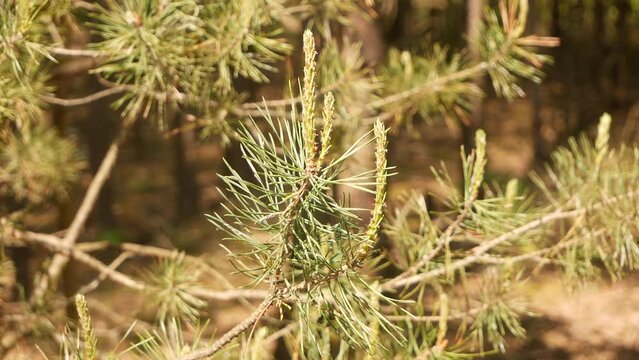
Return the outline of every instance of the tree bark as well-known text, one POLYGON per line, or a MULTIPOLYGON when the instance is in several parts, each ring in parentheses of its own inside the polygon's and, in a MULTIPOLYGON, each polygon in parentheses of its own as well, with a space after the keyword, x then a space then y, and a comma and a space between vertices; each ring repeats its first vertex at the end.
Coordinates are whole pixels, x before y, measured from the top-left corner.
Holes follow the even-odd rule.
POLYGON ((562 0, 552 0, 551 26, 551 30, 552 36, 561 37, 562 33, 561 28, 560 2, 562 0))
MULTIPOLYGON (((542 160, 546 161, 543 145, 542 129, 541 108, 542 107, 541 90, 542 84, 537 84, 531 81, 529 83, 529 95, 532 107, 533 151, 533 162, 539 162, 542 160)), ((543 33, 537 21, 538 5, 536 0, 531 0, 530 3, 528 20, 527 24, 528 32, 534 33, 536 34, 543 33)))
MULTIPOLYGON (((470 49, 470 57, 472 62, 477 63, 480 61, 480 57, 479 50, 477 45, 480 39, 481 35, 483 0, 468 0, 467 5, 467 15, 466 28, 470 49)), ((462 139, 464 147, 469 152, 474 146, 474 137, 475 133, 482 125, 483 98, 477 97, 472 100, 472 109, 468 118, 468 122, 462 125, 462 139)), ((475 85, 483 90, 485 81, 483 76, 475 79, 475 85)))
MULTIPOLYGON (((194 146, 196 140, 193 131, 180 131, 173 137, 174 167, 174 178, 177 186, 176 193, 176 199, 177 209, 176 220, 179 222, 191 217, 199 214, 199 188, 196 179, 196 171, 194 163, 196 156, 194 146)), ((184 120, 182 114, 177 110, 173 118, 173 128, 182 129, 184 124, 184 120)))
MULTIPOLYGON (((79 123, 85 134, 86 144, 88 151, 89 168, 93 176, 97 172, 115 136, 117 128, 117 114, 112 110, 111 106, 112 98, 108 97, 91 103, 89 114, 102 114, 97 118, 91 115, 80 120, 79 123)), ((109 178, 100 193, 94 212, 94 217, 98 225, 103 228, 113 228, 117 226, 117 222, 113 212, 114 195, 112 182, 109 178)), ((90 93, 94 93, 102 89, 101 85, 93 78, 91 78, 87 87, 90 93)))
POLYGON ((615 101, 619 102, 615 105, 622 107, 626 106, 628 95, 628 82, 629 72, 628 53, 630 45, 629 40, 628 18, 632 9, 629 0, 618 0, 617 4, 618 14, 616 24, 617 40, 616 38, 615 54, 617 58, 614 76, 616 77, 615 81, 617 89, 615 101))

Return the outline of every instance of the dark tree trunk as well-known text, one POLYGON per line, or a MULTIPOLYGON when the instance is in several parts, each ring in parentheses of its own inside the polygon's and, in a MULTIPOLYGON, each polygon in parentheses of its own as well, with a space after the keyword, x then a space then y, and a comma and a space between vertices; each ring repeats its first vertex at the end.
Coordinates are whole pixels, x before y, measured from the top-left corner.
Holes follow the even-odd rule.
MULTIPOLYGON (((199 188, 196 179, 196 171, 194 163, 196 156, 194 146, 196 140, 193 132, 185 130, 177 133, 173 138, 174 164, 174 177, 177 187, 176 195, 177 213, 176 220, 180 221, 199 214, 199 188)), ((184 120, 181 113, 177 111, 173 119, 173 128, 182 129, 184 124, 184 120)))
POLYGON ((393 17, 387 20, 388 25, 386 30, 384 33, 384 41, 387 43, 393 43, 398 44, 405 36, 405 31, 407 18, 409 18, 408 14, 411 10, 411 5, 409 1, 400 1, 402 0, 394 2, 394 12, 389 15, 393 17))
POLYGON ((622 107, 626 106, 628 95, 628 80, 629 66, 627 55, 630 46, 629 39, 628 18, 630 14, 631 8, 629 0, 618 0, 617 4, 618 14, 616 25, 617 39, 615 49, 616 62, 615 63, 614 80, 617 90, 615 96, 616 105, 622 107))
POLYGON ((604 0, 595 0, 594 7, 594 17, 593 36, 595 41, 590 56, 592 67, 592 71, 590 76, 590 80, 596 88, 596 91, 601 92, 602 90, 602 72, 601 70, 604 63, 604 57, 599 54, 607 54, 605 42, 606 33, 605 20, 605 7, 603 3, 604 0))
POLYGON ((594 7, 594 38, 596 42, 597 48, 601 48, 603 45, 605 37, 605 22, 604 24, 605 16, 605 7, 602 0, 595 0, 594 7))
MULTIPOLYGON (((465 31, 464 17, 467 10, 463 2, 448 2, 448 6, 445 12, 445 21, 444 25, 446 30, 442 35, 442 43, 448 45, 452 48, 456 48, 463 47, 465 39, 463 35, 465 31)), ((476 0, 467 0, 472 3, 476 0)))
MULTIPOLYGON (((99 168, 107 151, 116 135, 117 129, 118 115, 112 110, 110 105, 113 100, 111 97, 94 102, 90 107, 90 114, 101 114, 98 118, 91 116, 80 119, 80 126, 84 131, 88 153, 89 167, 92 174, 95 174, 99 168)), ((94 218, 99 226, 103 228, 114 228, 117 222, 113 213, 114 192, 113 191, 113 182, 110 178, 104 185, 99 195, 93 214, 94 218)), ((99 83, 94 78, 90 78, 88 88, 88 93, 94 93, 102 89, 99 83)))
POLYGON ((616 23, 617 39, 618 44, 619 48, 623 50, 627 48, 628 42, 628 34, 629 32, 627 28, 628 22, 628 16, 630 12, 631 8, 629 0, 617 0, 617 6, 618 14, 616 23))
MULTIPOLYGON (((466 29, 470 48, 470 56, 472 62, 480 62, 480 55, 476 45, 480 38, 482 21, 483 0, 468 0, 467 7, 466 29)), ((467 123, 462 124, 462 139, 464 147, 469 152, 474 146, 474 139, 475 133, 482 125, 483 98, 479 97, 472 100, 472 109, 469 115, 467 123)), ((475 85, 480 88, 484 88, 484 77, 478 77, 475 81, 475 85)))
POLYGON ((560 37, 562 36, 561 25, 560 2, 563 0, 552 0, 551 28, 551 32, 553 36, 560 37))
POLYGON ((33 272, 30 266, 30 260, 33 256, 33 250, 26 246, 22 247, 14 247, 8 250, 8 256, 15 268, 15 274, 16 288, 11 297, 13 301, 17 301, 27 299, 31 296, 33 272))
MULTIPOLYGON (((537 84, 533 82, 529 82, 529 95, 532 107, 532 115, 533 161, 538 162, 545 159, 545 154, 543 150, 542 124, 541 113, 541 91, 540 91, 542 84, 537 84)), ((540 33, 539 25, 537 21, 538 16, 538 2, 535 0, 531 0, 527 26, 527 32, 540 33)))
POLYGON ((154 149, 152 145, 147 143, 147 139, 144 132, 150 130, 145 126, 147 122, 141 121, 137 121, 131 126, 130 135, 133 148, 133 153, 135 158, 137 162, 143 162, 148 159, 150 149, 154 149))

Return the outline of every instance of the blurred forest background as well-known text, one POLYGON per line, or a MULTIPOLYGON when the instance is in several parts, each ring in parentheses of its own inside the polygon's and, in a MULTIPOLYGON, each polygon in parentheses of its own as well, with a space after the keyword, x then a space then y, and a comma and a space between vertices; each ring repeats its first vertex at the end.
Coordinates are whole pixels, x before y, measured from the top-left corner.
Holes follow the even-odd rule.
MULTIPOLYGON (((613 115, 612 142, 635 142, 639 135, 639 0, 531 0, 527 33, 560 38, 560 46, 540 50, 554 59, 554 64, 545 65, 543 82, 523 81, 525 97, 509 100, 496 96, 487 77, 477 81, 486 94, 466 116, 449 118, 408 110, 402 115, 408 117, 390 132, 389 163, 399 174, 390 178, 389 199, 391 204, 408 191, 437 194, 439 186, 428 169, 443 161, 459 169, 459 145, 469 143, 474 129, 485 128, 488 138, 488 181, 501 181, 513 176, 524 178, 529 171, 545 164, 552 150, 580 132, 595 133, 598 119, 604 111, 613 115)), ((211 121, 205 122, 189 114, 177 112, 161 127, 150 121, 136 121, 122 147, 120 156, 90 216, 81 240, 138 243, 185 250, 188 254, 202 254, 230 272, 219 243, 220 237, 202 215, 219 210, 222 199, 216 187, 221 186, 217 173, 225 173, 222 157, 249 175, 251 170, 242 164, 239 147, 211 121)), ((639 278, 634 276, 613 285, 595 284, 570 298, 558 295, 567 292, 553 276, 543 277, 528 287, 534 310, 542 316, 526 318, 530 336, 525 340, 514 341, 510 352, 493 358, 512 359, 639 359, 639 278)), ((345 37, 351 43, 360 42, 365 66, 374 71, 387 60, 391 48, 422 54, 432 51, 434 42, 457 52, 466 49, 481 8, 491 0, 382 0, 365 2, 360 11, 344 12, 346 24, 335 37, 345 37)), ((68 227, 93 174, 99 167, 120 126, 120 111, 112 107, 116 94, 77 106, 52 101, 45 115, 59 131, 77 140, 83 161, 82 175, 68 195, 37 209, 22 220, 26 227, 46 234, 68 227)), ((267 73, 270 82, 258 83, 241 78, 233 79, 235 89, 249 102, 285 98, 302 73, 300 34, 307 24, 293 14, 281 19, 288 42, 296 49, 275 64, 277 71, 267 73)), ((70 57, 53 66, 51 81, 58 99, 78 98, 105 89, 99 78, 85 71, 93 67, 94 57, 70 57)), ((113 311, 122 317, 141 299, 119 294, 117 303, 113 303, 113 289, 107 284, 96 291, 95 313, 98 324, 113 311)), ((43 254, 32 247, 11 248, 11 257, 17 260, 18 283, 29 284, 43 254)), ((248 310, 236 304, 211 304, 214 321, 222 330, 229 327, 248 310)), ((61 285, 66 293, 73 294, 78 285, 92 278, 79 264, 71 263, 66 269, 61 285)), ((65 47, 81 49, 94 35, 79 26, 69 37, 65 47)), ((94 5, 83 1, 71 1, 79 12, 94 5)), ((451 176, 461 180, 462 173, 452 171, 451 176)), ((328 1, 325 6, 337 6, 338 1, 328 1)), ((125 265, 134 268, 135 262, 125 265)))

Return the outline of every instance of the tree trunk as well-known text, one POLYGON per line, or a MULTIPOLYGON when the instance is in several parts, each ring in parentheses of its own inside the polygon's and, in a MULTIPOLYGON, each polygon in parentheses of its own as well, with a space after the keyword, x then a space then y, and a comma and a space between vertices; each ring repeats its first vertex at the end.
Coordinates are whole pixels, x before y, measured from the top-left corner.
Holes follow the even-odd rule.
POLYGON ((617 39, 618 45, 620 49, 627 49, 628 41, 629 38, 628 35, 629 32, 627 28, 628 20, 628 16, 631 10, 629 0, 617 0, 617 6, 618 14, 616 23, 617 39))
MULTIPOLYGON (((541 90, 542 84, 537 84, 529 80, 529 89, 528 91, 532 107, 533 153, 533 162, 539 162, 542 160, 546 160, 543 148, 542 126, 541 111, 541 90)), ((538 34, 543 33, 537 21, 538 15, 538 5, 536 0, 531 0, 530 3, 528 20, 527 25, 527 31, 533 33, 538 34)))
POLYGON ((22 247, 15 247, 8 249, 8 256, 12 263, 15 269, 15 291, 13 291, 10 297, 13 301, 17 301, 28 298, 31 296, 33 272, 30 266, 30 260, 33 256, 33 250, 28 246, 24 246, 22 247))
MULTIPOLYGON (((117 128, 117 124, 119 116, 111 109, 112 98, 107 98, 94 102, 90 107, 90 114, 102 114, 97 118, 90 116, 79 120, 79 122, 84 131, 88 153, 89 167, 92 174, 96 173, 102 162, 106 153, 110 146, 116 134, 117 128)), ((105 228, 116 228, 117 222, 113 212, 113 199, 114 197, 112 181, 110 178, 104 185, 100 193, 94 212, 94 217, 100 227, 105 228)), ((99 83, 93 78, 91 78, 87 87, 89 93, 94 93, 102 89, 99 83)))
POLYGON ((552 0, 551 29, 552 36, 561 37, 562 33, 561 28, 560 5, 560 1, 563 1, 561 0, 552 0))
POLYGON ((594 7, 594 38, 596 42, 597 48, 600 49, 604 43, 605 35, 605 7, 602 0, 595 0, 594 7))
POLYGON ((629 0, 618 0, 617 8, 618 10, 618 15, 616 23, 616 31, 617 35, 615 56, 617 57, 616 65, 614 74, 615 78, 614 80, 617 90, 615 96, 616 105, 622 107, 626 106, 628 95, 628 80, 629 67, 627 55, 630 47, 629 38, 628 19, 630 12, 632 9, 629 0))
MULTIPOLYGON (((176 219, 178 222, 199 214, 199 188, 196 179, 196 170, 194 164, 196 156, 194 145, 196 140, 193 131, 184 130, 177 133, 173 138, 174 162, 174 178, 177 186, 176 193, 176 198, 177 210, 176 219)), ((173 117, 173 128, 182 129, 184 124, 184 120, 182 115, 178 110, 173 117)))
MULTIPOLYGON (((466 28, 470 49, 470 57, 472 62, 480 62, 480 54, 477 46, 481 36, 482 16, 483 4, 483 0, 468 0, 467 5, 467 17, 466 28)), ((474 135, 477 129, 482 126, 483 98, 477 97, 472 100, 472 109, 468 118, 468 122, 462 125, 462 139, 464 147, 469 152, 474 146, 474 135)), ((484 88, 484 77, 478 77, 475 81, 475 85, 482 89, 484 88)))

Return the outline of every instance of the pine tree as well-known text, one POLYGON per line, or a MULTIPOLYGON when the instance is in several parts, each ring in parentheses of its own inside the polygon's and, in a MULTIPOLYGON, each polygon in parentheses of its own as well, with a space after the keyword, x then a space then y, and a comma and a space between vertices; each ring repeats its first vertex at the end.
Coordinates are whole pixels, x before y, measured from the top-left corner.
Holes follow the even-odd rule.
POLYGON ((122 288, 145 294, 158 315, 154 322, 122 334, 126 346, 103 355, 112 359, 134 354, 141 358, 189 360, 207 358, 269 359, 265 346, 281 339, 290 355, 305 359, 449 359, 470 358, 492 351, 506 351, 508 336, 526 336, 520 318, 529 312, 516 289, 543 267, 560 269, 573 284, 603 275, 616 279, 639 264, 637 196, 639 176, 639 148, 610 146, 611 117, 602 116, 594 143, 584 136, 556 151, 544 172, 532 174, 530 184, 515 179, 502 186, 485 183, 487 135, 478 129, 474 149, 461 149, 463 183, 460 188, 443 169, 432 172, 446 192, 441 202, 447 211, 430 211, 422 194, 411 194, 397 208, 386 208, 386 186, 394 171, 387 163, 388 130, 405 131, 416 118, 462 122, 482 92, 475 79, 487 74, 497 95, 509 99, 524 96, 520 79, 541 81, 541 67, 551 59, 535 52, 536 48, 557 45, 557 39, 524 35, 528 1, 500 1, 497 10, 486 8, 478 41, 471 44, 474 56, 435 44, 424 54, 393 48, 377 70, 365 65, 360 45, 338 39, 355 13, 368 17, 374 10, 373 1, 302 1, 291 3, 274 0, 209 1, 116 0, 97 4, 80 1, 0 0, 0 141, 0 210, 0 302, 15 272, 4 247, 41 246, 53 253, 34 282, 33 295, 22 301, 28 321, 16 324, 2 317, 2 351, 18 339, 55 321, 54 306, 65 302, 55 292, 65 265, 72 259, 98 272, 96 279, 80 288, 75 301, 80 323, 67 329, 62 353, 65 359, 98 359, 98 341, 89 312, 92 303, 84 297, 108 278, 122 288), (232 264, 247 280, 246 289, 212 290, 202 285, 201 278, 214 276, 229 281, 204 259, 147 245, 78 242, 99 193, 115 165, 121 145, 135 121, 153 121, 161 130, 175 113, 189 114, 202 135, 222 134, 238 145, 255 178, 244 178, 231 165, 223 179, 223 210, 207 216, 212 225, 225 233, 224 247, 232 264), (62 235, 33 232, 24 227, 26 215, 64 195, 77 180, 83 167, 73 137, 47 120, 47 106, 76 107, 114 96, 114 106, 121 115, 120 130, 93 179, 71 223, 62 235), (249 102, 236 85, 239 78, 258 83, 268 82, 283 58, 295 48, 283 35, 286 20, 301 19, 307 27, 302 39, 303 75, 289 98, 249 102), (216 324, 201 324, 209 301, 259 301, 250 315, 214 341, 207 340, 216 324), (50 75, 64 66, 96 77, 104 89, 84 97, 69 99, 58 98, 50 75), (371 170, 343 177, 345 162, 368 147, 375 149, 371 170), (117 268, 132 255, 159 259, 139 279, 117 268), (374 201, 369 209, 356 208, 334 189, 343 187, 370 194, 374 201), (97 38, 82 49, 69 47, 78 32, 93 31, 97 38), (92 252, 113 247, 122 252, 111 264, 102 263, 92 252), (378 248, 380 236, 388 238, 389 247, 378 248))

